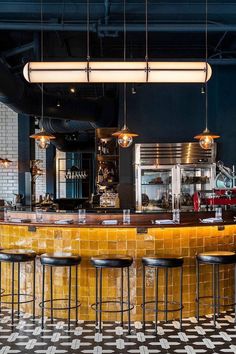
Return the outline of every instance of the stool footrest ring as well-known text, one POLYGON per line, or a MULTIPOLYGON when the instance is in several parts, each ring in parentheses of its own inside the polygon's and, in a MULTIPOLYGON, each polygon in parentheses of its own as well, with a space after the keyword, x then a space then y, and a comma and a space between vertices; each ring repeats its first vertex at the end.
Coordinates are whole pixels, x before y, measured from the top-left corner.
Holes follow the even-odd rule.
MULTIPOLYGON (((157 304, 155 303, 157 302, 153 300, 151 301, 146 301, 146 302, 141 304, 142 309, 143 308, 145 303, 145 308, 147 311, 151 311, 155 313, 155 312, 160 312, 164 313, 175 312, 182 310, 184 308, 183 304, 182 306, 175 309, 166 309, 168 310, 157 309, 157 311, 156 310, 156 309, 151 308, 147 308, 146 305, 151 304, 157 304)), ((168 301, 167 304, 180 305, 180 303, 178 302, 172 301, 168 301)), ((165 301, 158 301, 157 303, 160 304, 158 303, 163 303, 164 305, 165 301)))
POLYGON ((37 299, 31 294, 21 293, 20 294, 16 293, 13 294, 11 293, 4 294, 6 293, 0 295, 0 303, 3 304, 13 304, 15 305, 19 303, 19 304, 25 304, 33 302, 33 301, 37 299), (30 300, 22 301, 20 300, 19 302, 17 301, 2 301, 2 298, 5 297, 12 297, 12 296, 16 297, 20 296, 20 297, 22 296, 30 298, 30 300))
POLYGON ((124 301, 122 302, 117 300, 109 300, 105 301, 102 301, 101 304, 117 304, 121 305, 123 303, 123 305, 127 305, 127 308, 123 308, 123 310, 103 310, 105 309, 100 310, 99 308, 100 302, 94 303, 91 306, 92 309, 96 312, 101 313, 99 312, 110 313, 122 313, 132 311, 130 310, 134 309, 134 305, 132 303, 129 308, 128 306, 128 302, 124 301), (96 307, 96 303, 97 305, 97 310, 96 307))
MULTIPOLYGON (((76 305, 72 306, 62 307, 46 307, 45 304, 53 302, 52 303, 59 301, 69 301, 69 299, 65 298, 61 298, 63 299, 58 299, 46 300, 44 301, 39 303, 39 307, 44 309, 47 310, 69 310, 79 308, 81 305, 82 304, 78 301, 77 300, 76 305)), ((71 300, 71 304, 73 301, 75 304, 75 300, 71 300)))
MULTIPOLYGON (((198 300, 203 299, 212 299, 215 297, 208 295, 210 296, 199 296, 199 298, 194 300, 198 303, 200 303, 200 305, 214 307, 214 305, 210 303, 203 303, 198 300)), ((233 302, 233 303, 225 305, 221 304, 220 303, 220 307, 231 307, 236 305, 236 303, 233 302)), ((217 300, 224 300, 222 299, 234 300, 233 298, 229 297, 225 296, 227 297, 216 297, 217 300)))

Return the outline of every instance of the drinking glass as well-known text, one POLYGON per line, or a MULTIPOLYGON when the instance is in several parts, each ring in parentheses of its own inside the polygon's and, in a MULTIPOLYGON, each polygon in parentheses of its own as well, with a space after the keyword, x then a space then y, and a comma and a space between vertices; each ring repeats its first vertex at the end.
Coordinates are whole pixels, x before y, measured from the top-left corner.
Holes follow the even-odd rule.
POLYGON ((222 219, 222 208, 221 207, 217 207, 215 210, 215 218, 218 219, 222 219))
POLYGON ((40 208, 36 208, 35 210, 36 222, 40 222, 39 223, 43 221, 43 210, 40 208))
POLYGON ((86 210, 84 209, 79 209, 78 212, 78 220, 79 224, 85 224, 86 222, 86 210))
POLYGON ((173 209, 173 220, 174 222, 179 224, 180 222, 180 209, 173 209))
POLYGON ((10 215, 8 209, 9 208, 4 208, 4 221, 10 221, 10 215))
POLYGON ((123 212, 123 224, 130 224, 131 219, 130 218, 130 209, 124 209, 123 212))

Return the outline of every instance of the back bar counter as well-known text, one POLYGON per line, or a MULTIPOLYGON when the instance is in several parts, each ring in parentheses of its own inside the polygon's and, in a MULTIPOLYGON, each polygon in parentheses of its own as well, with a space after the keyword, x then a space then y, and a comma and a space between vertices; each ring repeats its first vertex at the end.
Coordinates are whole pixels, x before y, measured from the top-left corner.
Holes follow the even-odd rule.
MULTIPOLYGON (((46 252, 70 252, 79 254, 82 258, 78 276, 78 292, 81 305, 79 312, 79 320, 94 320, 95 314, 90 305, 95 302, 95 270, 90 263, 90 257, 100 254, 128 254, 134 258, 134 263, 131 269, 131 301, 135 306, 132 312, 131 321, 141 320, 142 314, 142 276, 141 257, 155 254, 162 255, 175 255, 184 257, 183 298, 184 309, 182 313, 184 317, 195 315, 196 270, 195 255, 200 252, 217 250, 236 251, 236 226, 233 212, 227 212, 223 213, 224 222, 217 224, 206 224, 200 223, 199 218, 212 217, 214 213, 181 213, 181 224, 167 225, 155 225, 152 220, 170 218, 170 214, 131 214, 131 225, 122 225, 122 214, 87 214, 86 224, 78 225, 76 213, 44 213, 43 223, 35 223, 35 213, 17 212, 10 212, 11 221, 0 221, 0 248, 32 249, 39 255, 46 252), (55 224, 55 220, 73 219, 75 223, 66 225, 55 224), (117 225, 103 225, 101 220, 115 219, 119 221, 117 225), (31 222, 20 222, 20 219, 31 219, 31 222)), ((103 292, 103 297, 108 299, 119 298, 120 294, 120 274, 118 269, 109 269, 104 271, 103 292)), ((67 298, 68 290, 68 268, 62 267, 54 270, 54 298, 67 298)), ((224 265, 220 270, 220 289, 222 297, 233 296, 234 273, 232 265, 224 265)), ((201 272, 200 282, 201 290, 205 295, 211 295, 212 287, 212 274, 210 266, 204 264, 205 270, 201 272)), ((179 293, 179 275, 178 270, 173 269, 169 276, 169 288, 168 301, 174 301, 179 293)), ((32 287, 32 279, 30 275, 32 268, 30 264, 23 264, 21 271, 21 285, 24 292, 29 292, 32 287)), ((38 305, 41 299, 42 266, 37 259, 36 266, 36 313, 40 313, 38 305)), ((2 288, 11 293, 11 273, 9 264, 2 263, 2 288)), ((146 276, 146 292, 147 300, 154 297, 154 269, 148 268, 146 276)), ((160 271, 159 286, 159 293, 160 301, 164 296, 164 276, 160 271)), ((102 315, 104 320, 115 320, 117 315, 111 313, 102 315)), ((50 294, 49 275, 47 271, 46 276, 46 295, 50 294)), ((200 306, 201 313, 213 313, 209 307, 200 306)), ((60 310, 56 316, 63 318, 68 315, 60 310)), ((30 305, 24 305, 22 309, 28 312, 32 311, 30 305)), ((153 319, 153 311, 147 312, 147 319, 153 319)), ((75 286, 73 281, 72 291, 73 297, 75 293, 75 286)), ((169 314, 169 319, 175 318, 175 314, 169 314)), ((226 305, 230 300, 224 299, 226 305)), ((72 278, 76 276, 72 271, 72 278)), ((125 286, 125 295, 127 291, 125 286)), ((74 314, 72 310, 72 319, 74 314)))

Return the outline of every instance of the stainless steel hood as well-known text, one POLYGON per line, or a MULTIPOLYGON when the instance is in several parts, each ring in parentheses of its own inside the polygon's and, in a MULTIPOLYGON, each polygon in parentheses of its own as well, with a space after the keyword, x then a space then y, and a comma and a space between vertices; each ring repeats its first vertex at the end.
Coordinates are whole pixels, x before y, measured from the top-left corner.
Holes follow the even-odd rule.
POLYGON ((203 150, 200 146, 198 142, 188 142, 184 143, 159 143, 153 144, 149 143, 145 144, 135 144, 135 163, 142 165, 164 165, 187 164, 210 164, 215 163, 216 159, 216 142, 211 150, 203 150))

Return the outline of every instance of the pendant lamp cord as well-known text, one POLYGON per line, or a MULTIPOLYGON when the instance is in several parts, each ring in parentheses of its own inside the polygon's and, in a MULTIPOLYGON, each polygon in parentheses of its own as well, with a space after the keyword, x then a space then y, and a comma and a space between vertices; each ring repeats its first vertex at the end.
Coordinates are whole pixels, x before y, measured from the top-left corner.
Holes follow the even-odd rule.
POLYGON ((206 113, 205 111, 206 117, 205 116, 206 121, 206 130, 208 130, 208 90, 207 77, 208 73, 207 71, 208 49, 208 0, 205 0, 205 61, 206 69, 205 86, 205 107, 206 113))
MULTIPOLYGON (((126 26, 126 0, 124 0, 123 3, 123 19, 124 21, 123 26, 124 44, 124 61, 126 61, 126 26)), ((124 88, 123 86, 124 92, 123 91, 124 100, 124 127, 126 130, 127 126, 127 85, 128 84, 124 83, 124 88)))
POLYGON ((90 59, 90 2, 91 1, 87 0, 87 61, 91 60, 90 59))
MULTIPOLYGON (((40 7, 41 25, 41 62, 43 62, 44 58, 44 41, 43 24, 43 0, 41 0, 40 7)), ((42 82, 41 85, 41 119, 43 124, 44 110, 44 96, 43 92, 44 90, 44 86, 42 82)))
POLYGON ((145 3, 145 40, 146 46, 145 59, 147 63, 148 61, 148 0, 146 0, 145 3))

